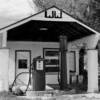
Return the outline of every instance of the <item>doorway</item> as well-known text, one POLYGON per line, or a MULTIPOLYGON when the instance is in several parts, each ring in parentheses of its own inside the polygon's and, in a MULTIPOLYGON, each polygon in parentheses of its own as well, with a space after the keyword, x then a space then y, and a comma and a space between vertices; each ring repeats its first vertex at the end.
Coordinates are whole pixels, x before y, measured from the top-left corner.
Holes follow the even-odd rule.
POLYGON ((88 79, 87 74, 87 64, 86 59, 87 61, 86 57, 87 53, 86 55, 86 47, 84 46, 80 49, 79 54, 79 75, 82 75, 83 77, 82 85, 83 83, 82 87, 83 86, 82 88, 85 90, 87 90, 87 83, 88 79))
POLYGON ((18 76, 17 80, 16 81, 17 86, 18 85, 23 85, 21 84, 26 85, 28 84, 29 76, 29 71, 31 63, 31 51, 29 50, 16 50, 15 53, 15 70, 16 68, 15 73, 16 78, 18 76))

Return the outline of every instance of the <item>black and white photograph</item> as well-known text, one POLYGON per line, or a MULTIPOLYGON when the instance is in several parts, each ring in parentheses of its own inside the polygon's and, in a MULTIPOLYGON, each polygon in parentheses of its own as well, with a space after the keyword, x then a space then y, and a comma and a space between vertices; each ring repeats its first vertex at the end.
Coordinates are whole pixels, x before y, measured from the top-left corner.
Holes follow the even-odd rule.
POLYGON ((98 0, 0 0, 0 100, 38 100, 36 99, 43 100, 91 100, 100 100, 100 1, 98 0))

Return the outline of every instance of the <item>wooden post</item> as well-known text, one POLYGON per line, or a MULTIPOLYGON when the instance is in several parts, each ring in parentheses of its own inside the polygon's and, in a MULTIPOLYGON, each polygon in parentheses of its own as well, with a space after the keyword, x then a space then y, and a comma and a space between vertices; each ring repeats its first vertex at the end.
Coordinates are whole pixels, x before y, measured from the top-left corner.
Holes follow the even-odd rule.
POLYGON ((76 66, 76 74, 79 75, 79 51, 77 50, 74 52, 76 53, 75 56, 76 60, 75 58, 76 66))
POLYGON ((7 32, 5 31, 1 34, 3 35, 2 38, 2 47, 6 47, 7 45, 7 32))
POLYGON ((5 31, 1 33, 0 34, 0 48, 3 48, 7 46, 7 32, 5 31))
POLYGON ((9 82, 8 83, 9 77, 8 78, 9 74, 8 75, 9 68, 8 70, 9 62, 9 49, 5 49, 5 48, 7 45, 7 32, 5 31, 1 33, 0 34, 0 92, 4 91, 8 91, 9 89, 8 90, 9 86, 8 84, 9 82))

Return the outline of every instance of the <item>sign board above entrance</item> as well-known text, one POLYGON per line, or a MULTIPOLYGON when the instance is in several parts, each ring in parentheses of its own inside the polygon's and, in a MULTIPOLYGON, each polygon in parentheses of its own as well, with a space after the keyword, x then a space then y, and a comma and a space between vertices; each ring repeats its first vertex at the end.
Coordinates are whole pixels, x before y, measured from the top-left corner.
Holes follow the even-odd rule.
POLYGON ((45 18, 62 18, 62 10, 56 8, 52 8, 52 9, 45 10, 45 18))

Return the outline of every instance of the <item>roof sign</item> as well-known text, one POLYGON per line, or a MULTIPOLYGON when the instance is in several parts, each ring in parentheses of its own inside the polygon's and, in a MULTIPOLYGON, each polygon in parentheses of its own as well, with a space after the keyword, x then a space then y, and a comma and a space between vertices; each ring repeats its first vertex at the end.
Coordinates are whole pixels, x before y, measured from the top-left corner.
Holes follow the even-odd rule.
POLYGON ((56 8, 52 8, 52 9, 45 10, 45 18, 62 18, 62 10, 60 10, 56 8))

